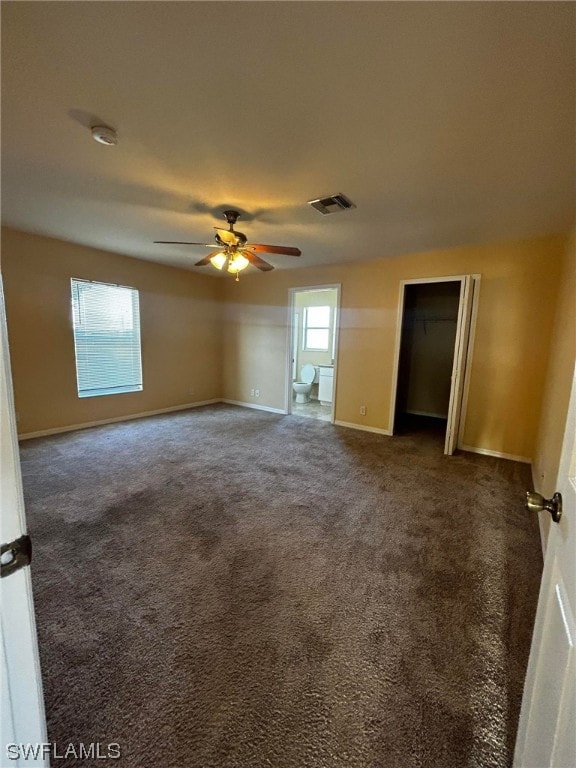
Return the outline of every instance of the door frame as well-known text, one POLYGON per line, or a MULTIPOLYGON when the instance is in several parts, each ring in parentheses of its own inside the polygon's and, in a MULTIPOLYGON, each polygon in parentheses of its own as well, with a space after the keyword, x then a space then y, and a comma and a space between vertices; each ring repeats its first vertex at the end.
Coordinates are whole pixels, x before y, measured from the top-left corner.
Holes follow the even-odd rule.
MULTIPOLYGON (((470 279, 471 301, 471 312, 467 334, 467 344, 465 352, 461 358, 460 368, 456 373, 463 378, 462 398, 459 406, 459 424, 454 447, 459 448, 462 444, 470 383, 470 374, 478 312, 481 275, 476 273, 465 275, 451 275, 406 279, 400 281, 395 340, 395 353, 392 374, 391 396, 389 410, 389 434, 394 435, 395 412, 398 389, 398 380, 405 298, 405 290, 407 285, 440 283, 447 282, 460 282, 462 287, 466 280, 470 279)), ((461 291, 458 313, 459 321, 455 347, 454 358, 462 341, 460 335, 464 329, 461 321, 463 310, 463 296, 461 291)), ((457 376, 453 376, 450 395, 451 402, 454 394, 454 388, 457 383, 457 376)))
POLYGON ((292 287, 288 289, 288 307, 286 368, 285 381, 285 414, 292 415, 292 381, 293 369, 292 356, 294 348, 295 338, 294 318, 295 312, 295 297, 297 293, 312 291, 331 290, 336 290, 336 299, 334 329, 334 369, 333 396, 331 414, 331 423, 335 422, 337 386, 337 372, 339 352, 339 342, 341 303, 341 283, 292 287))

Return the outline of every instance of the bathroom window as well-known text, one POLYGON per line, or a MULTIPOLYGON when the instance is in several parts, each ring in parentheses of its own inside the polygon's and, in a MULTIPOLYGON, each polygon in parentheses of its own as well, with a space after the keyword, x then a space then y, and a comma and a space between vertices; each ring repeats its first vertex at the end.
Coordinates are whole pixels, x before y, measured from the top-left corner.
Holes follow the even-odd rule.
POLYGON ((71 278, 73 324, 78 394, 79 398, 142 391, 142 376, 140 334, 139 301, 138 291, 133 288, 71 278))
POLYGON ((306 307, 304 313, 303 342, 303 351, 328 351, 330 346, 331 310, 330 306, 319 306, 315 307, 306 307))

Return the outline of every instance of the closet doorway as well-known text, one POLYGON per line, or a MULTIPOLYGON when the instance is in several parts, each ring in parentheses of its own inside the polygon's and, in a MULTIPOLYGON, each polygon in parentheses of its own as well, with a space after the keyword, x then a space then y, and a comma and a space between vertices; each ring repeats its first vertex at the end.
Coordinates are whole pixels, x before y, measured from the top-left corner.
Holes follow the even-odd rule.
POLYGON ((391 406, 393 415, 393 433, 436 436, 445 453, 451 455, 457 446, 467 388, 467 375, 472 349, 472 334, 480 276, 468 276, 403 281, 401 288, 397 340, 395 383, 391 406))

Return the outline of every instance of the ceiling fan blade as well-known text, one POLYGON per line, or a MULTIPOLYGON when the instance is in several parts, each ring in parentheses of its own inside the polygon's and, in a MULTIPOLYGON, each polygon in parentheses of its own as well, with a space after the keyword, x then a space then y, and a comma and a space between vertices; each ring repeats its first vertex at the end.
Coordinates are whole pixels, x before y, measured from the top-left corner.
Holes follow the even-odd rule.
POLYGON ((247 246, 255 252, 264 252, 294 256, 301 256, 301 251, 297 248, 272 245, 258 244, 253 244, 251 243, 247 246))
POLYGON ((265 261, 255 254, 247 249, 241 251, 243 256, 245 256, 251 264, 257 268, 262 271, 270 271, 274 269, 272 265, 265 261))
POLYGON ((156 244, 176 244, 191 245, 208 247, 213 248, 215 244, 198 243, 194 242, 180 241, 152 241, 156 244))
POLYGON ((222 251, 223 250, 219 249, 212 252, 193 265, 196 266, 204 266, 209 264, 212 257, 222 252, 222 251))
POLYGON ((214 227, 216 231, 218 236, 223 243, 227 245, 237 245, 240 243, 240 239, 235 232, 225 229, 214 227))

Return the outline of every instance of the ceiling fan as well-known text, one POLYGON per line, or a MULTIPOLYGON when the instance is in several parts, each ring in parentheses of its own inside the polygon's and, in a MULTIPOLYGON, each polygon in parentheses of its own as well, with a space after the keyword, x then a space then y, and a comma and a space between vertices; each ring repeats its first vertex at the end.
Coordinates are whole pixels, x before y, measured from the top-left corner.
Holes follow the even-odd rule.
MULTIPOLYGON (((244 269, 250 264, 262 271, 270 271, 275 268, 256 254, 262 252, 293 256, 300 256, 301 252, 298 248, 281 246, 248 243, 245 234, 234 230, 234 225, 241 214, 235 210, 226 210, 222 212, 229 225, 229 229, 214 227, 216 231, 215 238, 218 248, 197 262, 194 266, 205 266, 210 263, 217 269, 222 270, 225 266, 228 272, 236 275, 236 281, 239 280, 239 272, 244 269)), ((153 241, 159 244, 172 244, 200 246, 214 248, 213 244, 187 242, 181 241, 153 241)))

